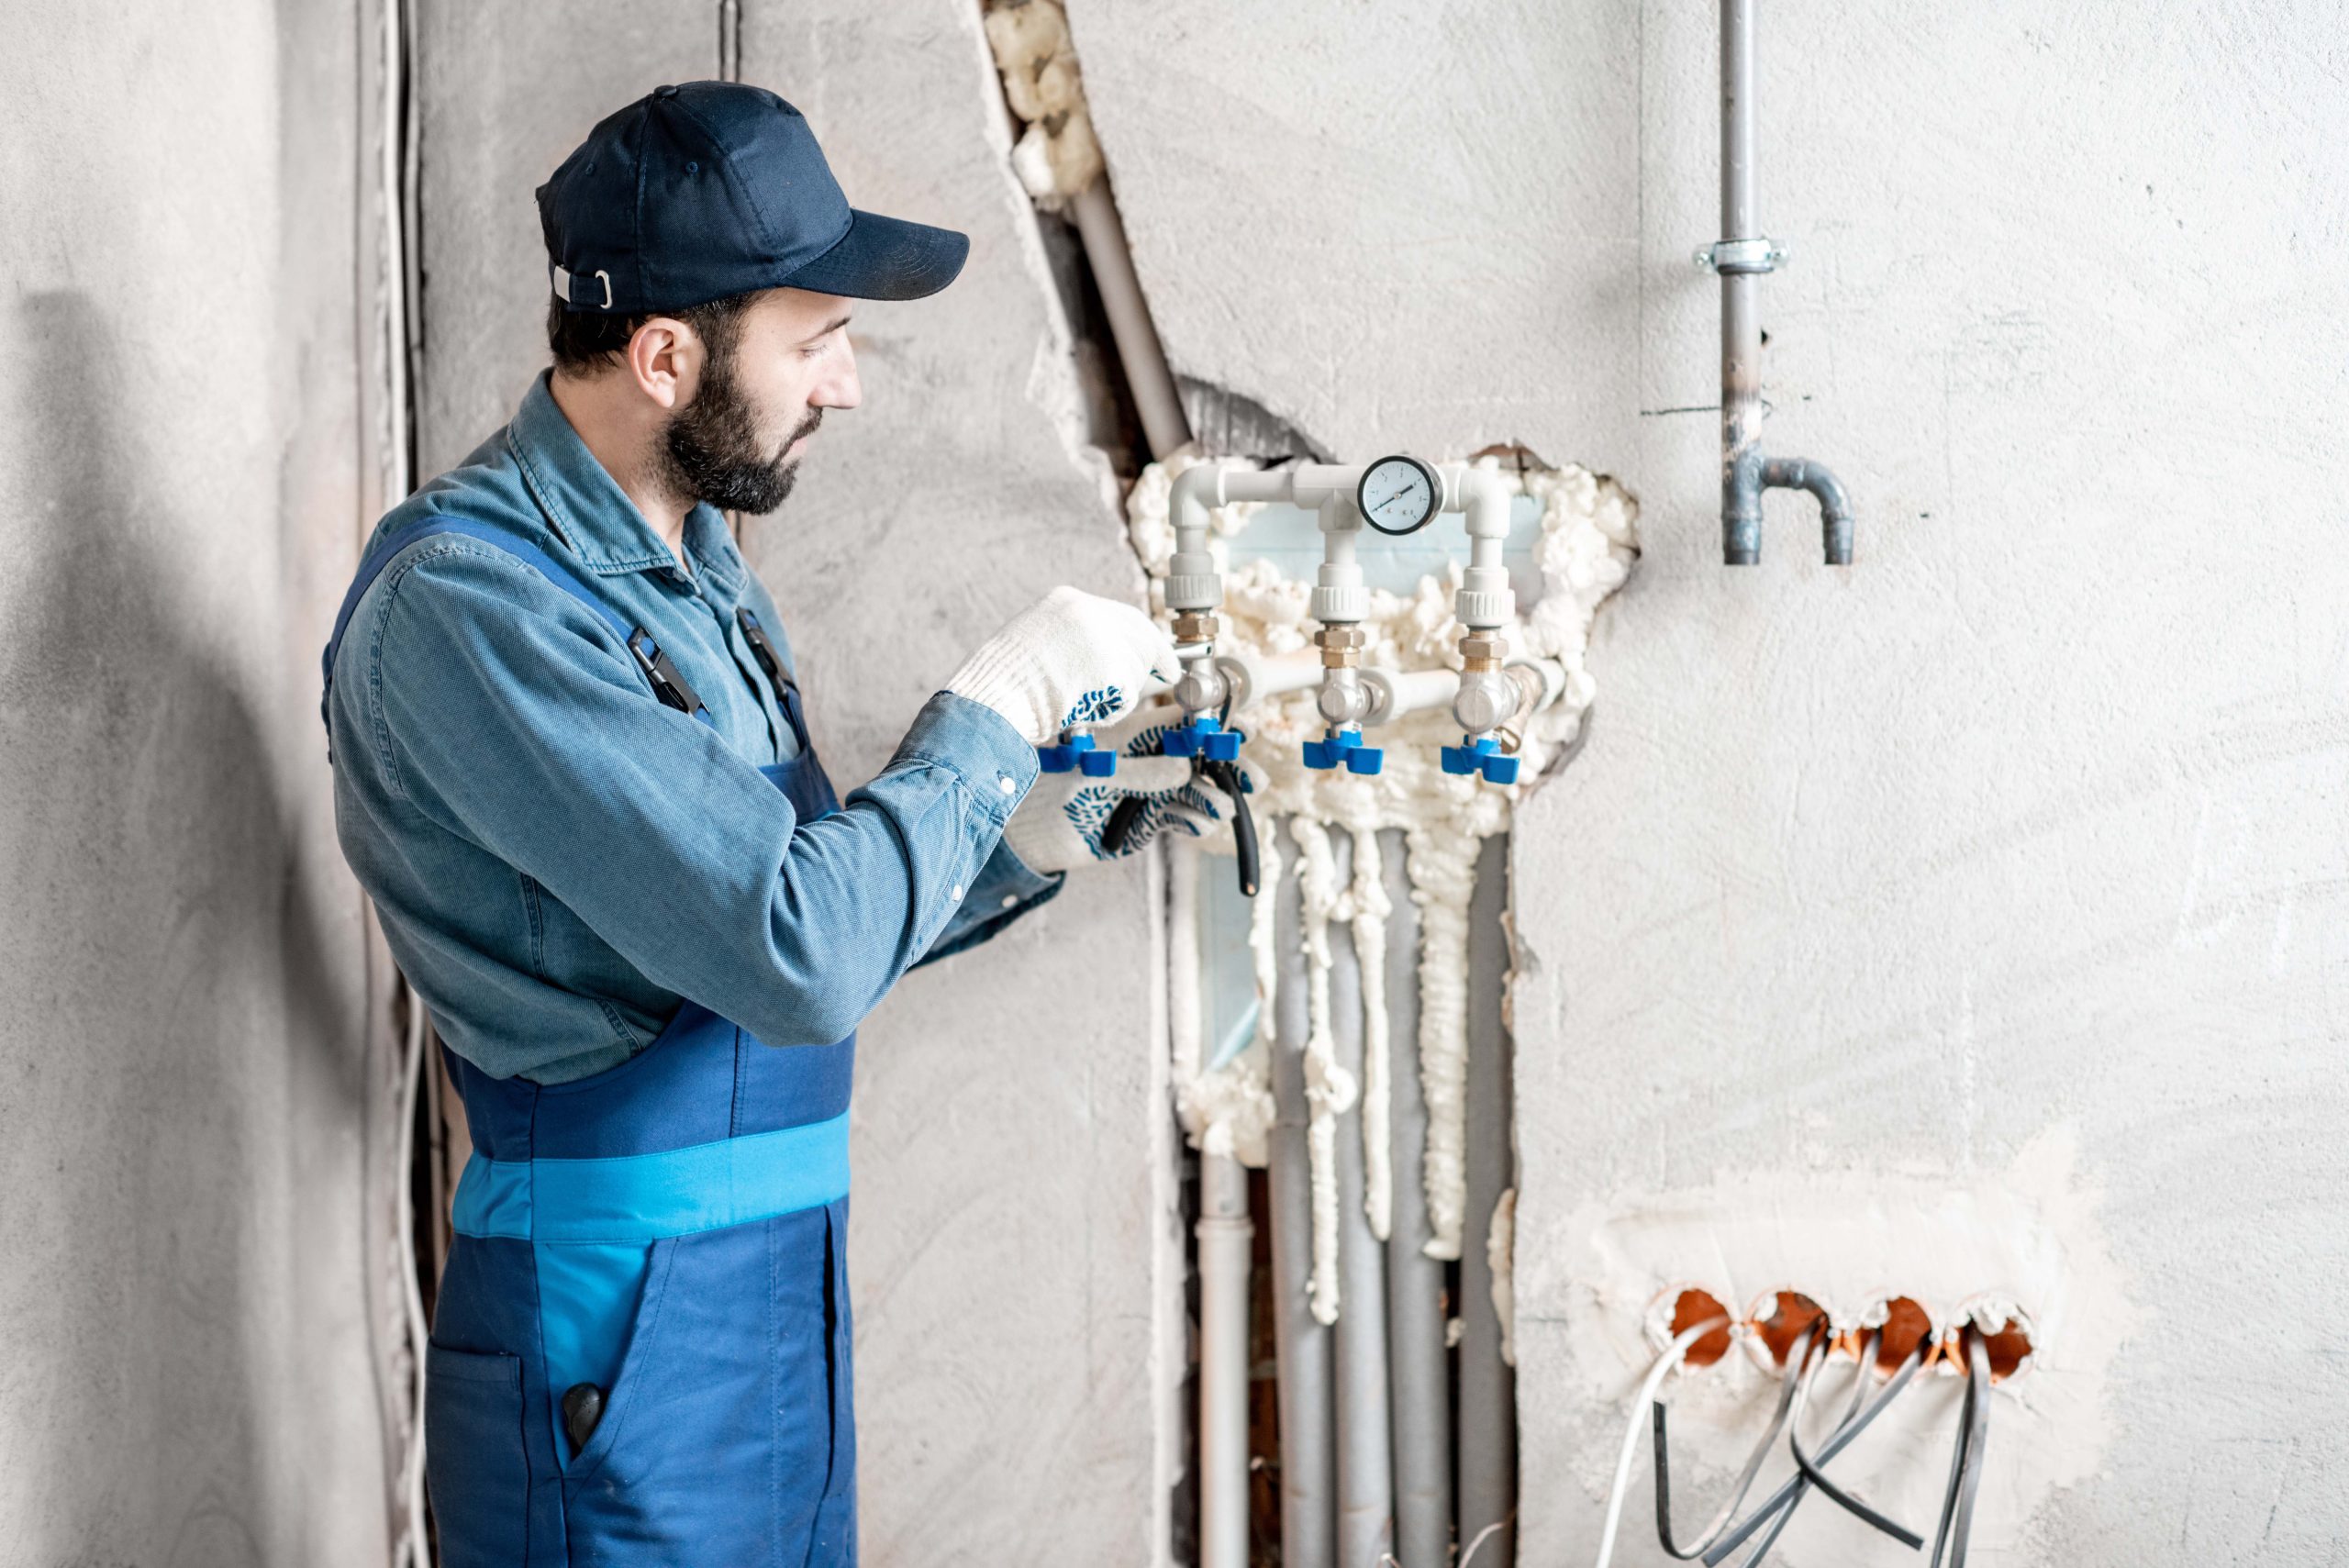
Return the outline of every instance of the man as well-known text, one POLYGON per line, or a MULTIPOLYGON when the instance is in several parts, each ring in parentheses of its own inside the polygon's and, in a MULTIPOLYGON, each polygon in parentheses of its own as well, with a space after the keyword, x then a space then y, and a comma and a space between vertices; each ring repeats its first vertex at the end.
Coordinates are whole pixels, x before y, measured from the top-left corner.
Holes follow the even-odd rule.
POLYGON ((439 1026, 473 1137, 427 1360, 428 1473, 444 1565, 852 1564, 855 1551, 850 1329, 843 1244, 852 1031, 908 967, 969 947, 1053 895, 1066 868, 1105 855, 1099 828, 1123 793, 1147 792, 1125 852, 1169 827, 1196 832, 1228 804, 1165 758, 1130 761, 1118 780, 1038 779, 1037 750, 1067 724, 1115 721, 1176 669, 1171 642, 1140 610, 1062 588, 1008 625, 924 706, 885 771, 839 802, 810 745, 775 604, 739 553, 719 510, 775 508, 826 414, 859 404, 849 302, 926 296, 957 275, 963 236, 850 209, 797 111, 763 90, 707 82, 662 88, 603 122, 538 193, 555 297, 548 320, 553 360, 506 428, 382 520, 325 658, 340 836, 400 964, 439 1026))

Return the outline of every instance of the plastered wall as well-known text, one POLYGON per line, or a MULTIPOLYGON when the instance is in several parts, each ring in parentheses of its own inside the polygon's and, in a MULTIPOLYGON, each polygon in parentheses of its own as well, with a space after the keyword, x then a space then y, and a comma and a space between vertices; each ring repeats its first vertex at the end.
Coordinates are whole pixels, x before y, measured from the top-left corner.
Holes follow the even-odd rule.
MULTIPOLYGON (((1817 1215, 1872 1202, 1876 1234, 1955 1194, 2026 1222, 2063 1305, 2040 1394, 2001 1404, 1992 1443, 2037 1476, 1986 1500, 1977 1562, 2326 1562, 2343 1536, 2343 1043, 2349 1009, 2349 564, 2339 451, 2349 418, 2337 6, 1896 8, 1765 0, 1763 213, 1797 262, 1765 286, 1771 448, 1832 462, 1861 506, 1860 565, 1820 568, 1808 503, 1773 497, 1760 569, 1718 566, 1715 291, 1685 258, 1715 234, 1712 8, 1624 1, 1196 9, 1075 0, 1071 21, 1141 273, 1177 372, 1253 399, 1337 457, 1514 441, 1616 475, 1641 496, 1643 562, 1596 628, 1591 740, 1513 832, 1523 1562, 1570 1561, 1591 1547, 1645 1282, 1683 1247, 1737 1292, 1858 1270, 1817 1215), (1751 1245, 1764 1209, 1819 1273, 1782 1282, 1751 1245)), ((246 1564, 379 1562, 385 1530, 379 1221, 362 1194, 384 1127, 358 907, 334 852, 314 715, 315 650, 375 495, 366 124, 371 18, 341 7, 244 5, 28 15, 0 66, 8 419, 0 425, 0 1560, 246 1564)), ((1151 1562, 1167 1543, 1177 1280, 1148 883, 1139 869, 1094 873, 1004 940, 911 978, 865 1030, 855 1155, 865 1541, 871 1562, 1151 1562)), ((744 4, 744 71, 808 111, 853 199, 968 229, 971 268, 944 297, 859 312, 866 408, 829 421, 790 506, 749 539, 786 614, 827 757, 854 778, 975 641, 1052 582, 1140 593, 1084 416, 1057 293, 1018 185, 974 4, 744 4)), ((596 117, 658 83, 715 72, 716 6, 651 0, 477 6, 434 0, 417 14, 424 278, 418 467, 443 468, 500 421, 540 362, 544 280, 529 192, 596 117)), ((1798 1563, 1905 1561, 1832 1516, 1805 1516, 1786 1549, 1798 1563)))
POLYGON ((317 706, 317 656, 372 480, 360 395, 359 17, 351 6, 233 4, 12 7, 0 71, 0 1561, 30 1568, 104 1563, 294 1568, 384 1560, 386 1493, 372 1315, 384 1238, 362 1201, 376 1078, 364 1047, 361 907, 333 843, 317 706))
MULTIPOLYGON (((1613 1223, 1644 1245, 1685 1219, 1684 1273, 1755 1293, 1782 1283, 1731 1240, 1857 1218, 1973 1244, 1941 1196, 1995 1189, 2054 1238, 2066 1316, 2038 1392, 2000 1398, 1991 1442, 2043 1480, 1987 1497, 1976 1562, 2335 1562, 2341 1537, 2348 1167, 2341 1151, 2349 917, 2349 548, 2343 539, 2349 160, 2323 106, 2342 102, 2337 6, 1900 7, 1766 0, 1761 8, 1762 212, 1796 262, 1764 286, 1768 449, 1832 463, 1862 508, 1858 566, 1823 569, 1809 502, 1773 496, 1759 569, 1718 564, 1717 289, 1687 259, 1716 234, 1714 8, 1679 4, 1292 7, 1238 25, 1134 0, 1070 6, 1097 126, 1174 365, 1263 402, 1341 456, 1406 444, 1450 452, 1508 438, 1617 475, 1641 496, 1644 560, 1598 624, 1592 738, 1513 834, 1520 1200, 1516 1214, 1524 1562, 1586 1556, 1636 1367, 1642 1289, 1608 1270, 1613 1223)), ((1907 1562, 1903 1549, 1822 1512, 1787 1537, 1789 1562, 1907 1562)), ((1929 1396, 1932 1436, 1888 1445, 1909 1468, 1943 1464, 1954 1388, 1929 1396)), ((1720 1480, 1726 1442, 1693 1473, 1720 1480)))

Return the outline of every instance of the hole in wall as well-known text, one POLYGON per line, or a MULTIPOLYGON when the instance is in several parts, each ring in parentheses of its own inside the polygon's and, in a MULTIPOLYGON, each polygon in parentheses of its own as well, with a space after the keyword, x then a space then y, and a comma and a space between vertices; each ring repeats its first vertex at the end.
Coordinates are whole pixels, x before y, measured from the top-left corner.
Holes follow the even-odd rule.
MULTIPOLYGON (((1673 1307, 1666 1332, 1668 1340, 1675 1340, 1681 1334, 1711 1318, 1730 1319, 1732 1315, 1718 1297, 1700 1288, 1683 1288, 1673 1300, 1673 1307)), ((1728 1352, 1732 1342, 1731 1323, 1724 1321, 1721 1327, 1698 1338, 1690 1347, 1683 1363, 1692 1369, 1714 1365, 1728 1352)))
POLYGON ((1769 1364, 1783 1367, 1788 1354, 1803 1335, 1828 1316, 1815 1300, 1798 1291, 1783 1288, 1757 1299, 1747 1314, 1753 1329, 1753 1340, 1767 1357, 1769 1364))
POLYGON ((1962 1370, 1965 1363, 1965 1337, 1969 1334, 1982 1341, 1988 1362, 1993 1385, 2016 1377, 2028 1369, 2035 1349, 2033 1326, 2022 1311, 2004 1302, 1977 1302, 1962 1308, 1958 1316, 1962 1327, 1954 1340, 1959 1352, 1955 1362, 1962 1370))
POLYGON ((1868 1317, 1881 1324, 1881 1338, 1876 1357, 1877 1371, 1888 1374, 1894 1372, 1930 1338, 1932 1330, 1932 1318, 1923 1306, 1912 1298, 1901 1295, 1880 1302, 1868 1317))

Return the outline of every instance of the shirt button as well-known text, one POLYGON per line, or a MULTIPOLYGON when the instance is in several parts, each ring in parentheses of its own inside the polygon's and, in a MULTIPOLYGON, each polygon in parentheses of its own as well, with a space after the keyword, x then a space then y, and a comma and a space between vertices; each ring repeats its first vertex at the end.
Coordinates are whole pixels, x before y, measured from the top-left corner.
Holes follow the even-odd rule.
POLYGON ((963 898, 964 890, 962 884, 958 883, 952 885, 950 891, 950 901, 958 901, 963 898))
POLYGON ((999 782, 1002 792, 1008 795, 1016 793, 1017 785, 1015 782, 1008 774, 999 776, 999 782))
POLYGON ((1017 895, 1006 895, 1001 901, 1001 908, 1008 910, 1012 909, 1018 906, 1019 900, 1017 895))

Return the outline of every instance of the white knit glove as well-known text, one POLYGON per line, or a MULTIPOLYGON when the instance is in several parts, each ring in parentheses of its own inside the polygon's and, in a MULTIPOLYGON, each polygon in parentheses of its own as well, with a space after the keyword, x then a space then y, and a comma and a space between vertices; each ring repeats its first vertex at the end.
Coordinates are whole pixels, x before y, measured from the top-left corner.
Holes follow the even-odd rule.
POLYGON ((1153 681, 1171 685, 1181 673, 1172 638, 1140 609, 1063 585, 1015 617, 977 650, 948 684, 946 690, 997 711, 1031 744, 1045 745, 1071 724, 1106 723, 1131 710, 1153 681))
POLYGON ((1163 706, 1097 733, 1097 745, 1121 756, 1115 776, 1098 780, 1075 773, 1041 774, 1007 823, 1002 842, 1030 869, 1042 875, 1133 854, 1163 832, 1174 831, 1198 837, 1231 817, 1232 804, 1222 790, 1195 775, 1190 760, 1160 755, 1163 733, 1181 717, 1175 709, 1163 706), (1140 797, 1120 843, 1113 850, 1103 843, 1103 834, 1112 816, 1130 797, 1140 797))

